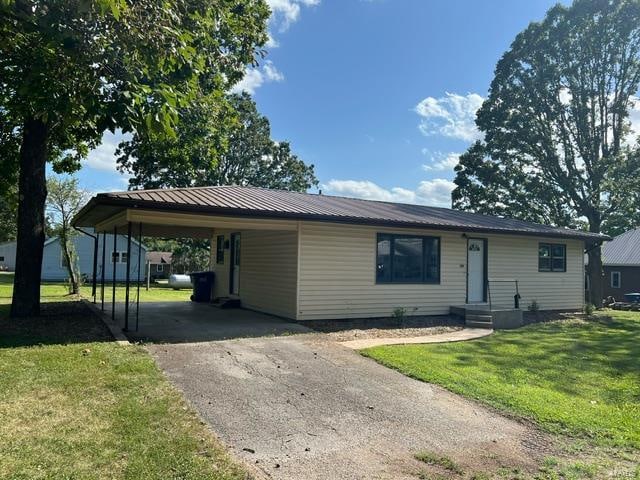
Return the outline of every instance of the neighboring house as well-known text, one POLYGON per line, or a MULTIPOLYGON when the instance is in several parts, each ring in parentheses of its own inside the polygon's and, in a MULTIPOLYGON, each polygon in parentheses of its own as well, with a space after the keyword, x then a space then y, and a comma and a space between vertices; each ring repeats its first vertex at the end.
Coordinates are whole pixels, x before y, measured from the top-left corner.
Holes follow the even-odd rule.
POLYGON ((617 301, 624 301, 624 294, 640 292, 640 228, 623 233, 602 246, 602 254, 604 273, 604 294, 605 298, 610 296, 614 297, 617 301))
MULTIPOLYGON (((64 281, 69 277, 59 238, 53 237, 45 241, 43 255, 41 279, 45 281, 64 281)), ((110 259, 115 260, 116 281, 125 281, 126 274, 127 238, 122 235, 117 235, 116 252, 114 256, 114 237, 111 233, 106 235, 106 242, 105 259, 107 264, 105 272, 105 282, 113 281, 114 263, 109 263, 110 259)), ((72 238, 78 258, 78 267, 81 275, 85 275, 90 280, 93 272, 94 244, 94 237, 79 233, 72 238)), ((137 280, 138 242, 132 239, 131 256, 131 280, 137 280)), ((97 265, 97 281, 101 282, 102 268, 102 249, 103 237, 102 233, 99 237, 97 265)), ((12 257, 5 256, 8 265, 15 265, 15 248, 16 242, 11 242, 0 246, 2 250, 12 252, 12 257)), ((141 280, 144 280, 144 263, 141 263, 141 280)), ((146 248, 142 244, 142 259, 146 254, 146 248)), ((92 234, 94 230, 84 229, 92 234)))
POLYGON ((211 238, 211 265, 216 274, 214 296, 237 298, 247 308, 302 321, 390 316, 395 308, 404 308, 407 315, 447 315, 451 306, 471 303, 513 306, 516 279, 523 309, 535 300, 542 310, 583 308, 584 249, 610 238, 602 235, 447 209, 246 187, 221 186, 193 188, 103 193, 93 198, 74 219, 75 224, 107 231, 126 228, 127 223, 143 226, 145 236, 211 238))
POLYGON ((11 271, 15 271, 16 245, 15 241, 10 242, 6 242, 0 243, 0 271, 4 271, 6 270, 11 271))
POLYGON ((151 251, 146 254, 147 269, 148 267, 150 270, 150 275, 152 279, 164 278, 168 278, 171 273, 172 252, 167 252, 151 251))

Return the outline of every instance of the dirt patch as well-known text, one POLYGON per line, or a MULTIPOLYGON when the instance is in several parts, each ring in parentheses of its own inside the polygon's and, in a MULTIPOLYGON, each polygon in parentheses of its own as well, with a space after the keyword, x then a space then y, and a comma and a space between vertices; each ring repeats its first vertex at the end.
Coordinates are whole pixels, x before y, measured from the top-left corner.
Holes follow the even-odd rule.
POLYGON ((389 329, 381 328, 359 329, 353 329, 328 333, 327 336, 331 339, 338 342, 343 342, 353 340, 357 340, 377 338, 396 338, 417 337, 447 333, 462 330, 462 326, 436 326, 434 327, 402 328, 389 329))

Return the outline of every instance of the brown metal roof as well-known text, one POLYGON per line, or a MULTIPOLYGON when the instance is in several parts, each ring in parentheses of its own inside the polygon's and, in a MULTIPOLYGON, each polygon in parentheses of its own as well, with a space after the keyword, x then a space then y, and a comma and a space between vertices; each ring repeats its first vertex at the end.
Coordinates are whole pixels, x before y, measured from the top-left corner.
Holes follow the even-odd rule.
POLYGON ((325 195, 302 193, 253 187, 233 186, 201 187, 154 190, 139 190, 98 194, 84 207, 74 220, 75 225, 82 226, 99 221, 96 210, 99 206, 103 212, 115 213, 119 208, 138 208, 268 218, 286 218, 361 224, 385 225, 408 227, 424 227, 453 230, 504 233, 599 240, 610 238, 604 235, 537 224, 511 219, 471 213, 444 208, 357 199, 325 195))
POLYGON ((146 262, 154 264, 170 264, 172 260, 172 252, 151 251, 146 253, 146 262))

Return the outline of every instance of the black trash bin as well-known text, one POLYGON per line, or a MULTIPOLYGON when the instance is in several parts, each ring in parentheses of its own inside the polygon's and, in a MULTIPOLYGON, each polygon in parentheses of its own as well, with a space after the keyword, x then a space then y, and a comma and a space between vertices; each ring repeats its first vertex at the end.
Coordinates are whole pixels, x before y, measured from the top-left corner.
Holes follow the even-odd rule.
POLYGON ((215 272, 209 271, 203 272, 195 272, 190 274, 193 287, 193 293, 191 296, 191 300, 195 302, 210 302, 215 278, 215 272))

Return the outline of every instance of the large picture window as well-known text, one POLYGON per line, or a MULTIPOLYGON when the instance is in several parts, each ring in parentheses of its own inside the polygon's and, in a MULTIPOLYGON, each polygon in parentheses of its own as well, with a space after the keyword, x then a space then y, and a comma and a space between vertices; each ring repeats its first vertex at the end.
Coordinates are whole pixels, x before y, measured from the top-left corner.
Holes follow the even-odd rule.
POLYGON ((414 236, 406 235, 377 234, 376 283, 440 283, 440 239, 436 237, 414 236))
POLYGON ((540 272, 566 272, 566 246, 563 244, 556 244, 540 243, 539 248, 538 266, 540 272))

